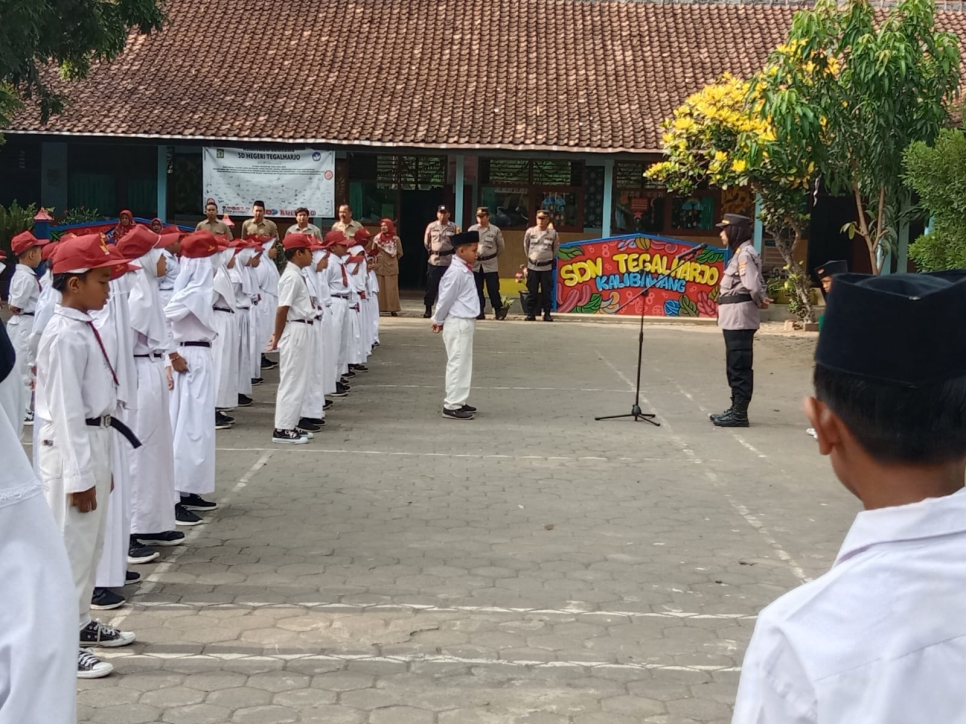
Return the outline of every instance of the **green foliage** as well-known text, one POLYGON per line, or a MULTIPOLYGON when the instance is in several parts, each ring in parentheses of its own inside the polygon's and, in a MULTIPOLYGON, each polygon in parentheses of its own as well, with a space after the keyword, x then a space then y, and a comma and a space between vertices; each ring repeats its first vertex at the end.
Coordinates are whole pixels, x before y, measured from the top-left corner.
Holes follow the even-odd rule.
POLYGON ((160 30, 164 24, 166 0, 5 0, 0 7, 0 126, 7 124, 11 115, 24 100, 34 101, 38 104, 43 122, 63 109, 64 99, 61 81, 74 81, 85 77, 94 63, 111 60, 123 52, 130 30, 145 33, 160 30), (59 78, 50 71, 50 65, 58 71, 59 78))
POLYGON ((966 267, 966 133, 960 129, 943 129, 933 146, 923 142, 913 142, 905 153, 905 180, 920 197, 920 207, 933 217, 933 228, 931 233, 916 240, 910 248, 910 256, 921 271, 936 271, 966 267))
POLYGON ((579 246, 564 246, 559 249, 558 254, 559 259, 564 260, 569 260, 579 256, 583 253, 583 249, 579 246))
POLYGON ((697 304, 686 295, 682 295, 679 299, 679 316, 686 317, 698 317, 699 315, 697 304))
MULTIPOLYGON (((78 224, 97 221, 101 220, 105 218, 97 209, 91 209, 82 206, 66 209, 60 223, 67 225, 78 224)), ((54 215, 53 209, 48 209, 48 213, 54 215)))
POLYGON ((602 296, 598 293, 594 293, 590 297, 587 303, 583 305, 574 307, 572 310, 573 313, 584 314, 595 314, 600 310, 602 302, 602 296))
POLYGON ((31 204, 26 207, 21 207, 15 199, 6 209, 0 204, 0 247, 9 254, 11 250, 10 242, 13 237, 22 232, 33 228, 34 224, 33 218, 37 212, 36 204, 31 204))

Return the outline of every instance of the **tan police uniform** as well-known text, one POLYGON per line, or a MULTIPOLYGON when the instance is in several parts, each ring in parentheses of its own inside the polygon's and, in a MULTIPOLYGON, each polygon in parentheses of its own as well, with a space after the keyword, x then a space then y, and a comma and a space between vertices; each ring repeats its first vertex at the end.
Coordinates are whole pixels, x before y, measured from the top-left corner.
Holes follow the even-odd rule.
POLYGON ((478 223, 469 227, 468 231, 476 231, 479 236, 478 260, 473 267, 480 303, 480 318, 483 318, 484 302, 484 284, 488 293, 494 313, 498 315, 502 305, 500 293, 499 272, 499 262, 498 258, 505 250, 505 242, 501 229, 491 223, 485 227, 478 223))
POLYGON ((277 225, 269 219, 265 219, 259 224, 253 218, 245 221, 241 227, 241 238, 244 239, 251 235, 260 235, 278 239, 279 235, 277 225))
POLYGON ((560 244, 559 235, 554 228, 541 229, 536 225, 525 231, 524 242, 524 251, 527 258, 527 286, 529 294, 528 318, 535 317, 539 306, 544 311, 544 320, 551 321, 552 292, 555 263, 560 244))
POLYGON ((364 228, 362 224, 356 220, 352 219, 347 225, 341 221, 337 221, 332 225, 331 230, 336 231, 341 231, 350 242, 354 239, 356 232, 364 228))
POLYGON ((424 234, 424 245, 429 256, 427 289, 424 299, 427 316, 431 313, 432 307, 436 300, 440 281, 447 268, 451 263, 454 251, 451 241, 452 236, 457 233, 456 226, 452 221, 444 225, 437 220, 428 225, 424 234))
POLYGON ((306 234, 312 235, 320 241, 322 241, 323 237, 321 230, 316 226, 310 223, 308 223, 305 228, 299 228, 297 224, 290 227, 285 231, 285 236, 295 233, 306 234))
POLYGON ((229 226, 222 221, 218 220, 210 223, 207 218, 196 224, 196 231, 206 230, 217 236, 225 236, 229 241, 233 240, 233 235, 229 226))

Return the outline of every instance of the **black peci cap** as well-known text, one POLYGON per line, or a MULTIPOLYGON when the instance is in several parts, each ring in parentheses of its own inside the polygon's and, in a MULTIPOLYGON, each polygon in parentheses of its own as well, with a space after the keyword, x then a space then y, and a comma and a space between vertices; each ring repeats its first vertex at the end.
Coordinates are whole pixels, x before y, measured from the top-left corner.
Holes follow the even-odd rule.
POLYGON ((453 235, 450 240, 454 249, 459 246, 479 242, 479 235, 477 231, 470 231, 453 235))
POLYGON ((848 263, 843 260, 831 260, 815 268, 815 273, 818 278, 831 277, 841 274, 848 273, 848 263))
POLYGON ((962 323, 962 314, 966 306, 966 271, 932 274, 902 274, 879 276, 844 274, 837 276, 829 296, 823 325, 815 355, 816 363, 828 369, 890 384, 914 388, 966 376, 966 327, 962 323))

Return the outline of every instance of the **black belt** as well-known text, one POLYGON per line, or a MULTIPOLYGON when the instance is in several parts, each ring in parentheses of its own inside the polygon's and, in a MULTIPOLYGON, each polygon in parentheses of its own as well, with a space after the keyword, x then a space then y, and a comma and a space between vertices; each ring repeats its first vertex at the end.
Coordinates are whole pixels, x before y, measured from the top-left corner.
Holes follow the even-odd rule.
POLYGON ((349 298, 350 300, 350 295, 346 294, 331 294, 330 296, 335 298, 348 300, 349 298))
POLYGON ((299 323, 310 325, 313 325, 313 320, 295 319, 291 320, 288 321, 292 322, 299 323))
POLYGON ((234 314, 235 312, 234 310, 229 308, 225 308, 213 307, 214 311, 225 312, 225 313, 234 314))
POLYGON ((493 259, 497 257, 499 253, 494 253, 492 254, 478 257, 477 261, 485 261, 493 259))
POLYGON ((451 255, 455 253, 455 249, 451 249, 449 250, 443 250, 436 252, 436 255, 440 257, 447 256, 451 255))
POLYGON ((554 262, 553 260, 545 262, 528 262, 528 266, 532 266, 534 271, 540 271, 549 270, 553 268, 554 262), (542 267, 546 267, 546 269, 540 268, 542 267))
POLYGON ((163 352, 155 352, 148 354, 135 354, 133 358, 152 358, 161 359, 165 356, 163 352))
POLYGON ((104 417, 90 418, 85 420, 87 426, 96 427, 111 427, 128 440, 134 449, 137 449, 143 445, 131 429, 119 420, 109 415, 102 416, 104 417))
POLYGON ((718 304, 721 305, 733 304, 749 302, 754 302, 753 297, 749 294, 734 294, 736 295, 721 296, 718 300, 718 304))
POLYGON ((187 347, 196 347, 211 348, 211 342, 207 341, 188 341, 186 342, 182 342, 180 346, 187 347))
POLYGON ((20 316, 35 316, 35 313, 26 312, 22 312, 21 311, 20 316))

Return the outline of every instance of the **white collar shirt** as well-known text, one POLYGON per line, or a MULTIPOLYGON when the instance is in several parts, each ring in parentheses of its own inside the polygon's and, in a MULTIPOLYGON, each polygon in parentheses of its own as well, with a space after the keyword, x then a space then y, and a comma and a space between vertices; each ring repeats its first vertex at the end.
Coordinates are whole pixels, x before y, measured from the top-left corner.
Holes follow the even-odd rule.
POLYGON ((738 724, 966 724, 966 702, 958 676, 966 659, 966 490, 952 495, 907 505, 861 512, 854 522, 831 571, 780 598, 761 613, 744 660, 733 721, 738 724))
POLYGON ((448 317, 475 319, 480 313, 479 297, 472 268, 460 257, 454 253, 451 263, 442 277, 440 283, 437 304, 432 320, 436 324, 443 324, 448 317))
POLYGON ((40 282, 34 269, 24 264, 17 264, 11 278, 7 301, 9 306, 18 308, 24 314, 34 314, 40 294, 40 282))
POLYGON ((345 263, 346 257, 340 257, 335 254, 330 254, 328 267, 325 271, 325 280, 329 288, 330 296, 335 295, 341 297, 347 296, 351 290, 348 271, 345 263))
POLYGON ((169 291, 173 290, 175 282, 180 272, 180 260, 177 255, 166 250, 161 250, 166 262, 166 269, 164 277, 159 280, 159 288, 165 291, 169 291))
POLYGON ((289 322, 297 320, 306 321, 314 319, 316 313, 312 303, 306 280, 301 269, 294 263, 288 262, 280 277, 278 290, 279 294, 278 301, 279 307, 288 307, 287 318, 289 322))
POLYGON ((116 386, 106 355, 97 340, 90 315, 58 304, 41 338, 37 357, 36 412, 39 417, 52 423, 53 430, 51 443, 61 451, 63 487, 69 493, 85 491, 95 486, 96 482, 86 419, 113 414, 117 408, 116 386))

